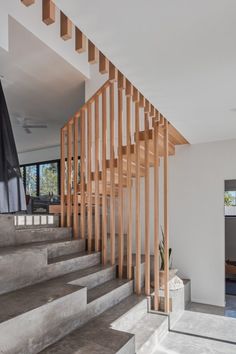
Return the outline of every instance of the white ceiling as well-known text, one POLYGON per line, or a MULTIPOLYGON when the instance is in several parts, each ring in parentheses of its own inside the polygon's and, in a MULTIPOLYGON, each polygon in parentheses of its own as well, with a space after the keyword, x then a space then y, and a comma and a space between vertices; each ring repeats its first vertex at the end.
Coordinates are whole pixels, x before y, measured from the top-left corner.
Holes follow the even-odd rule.
POLYGON ((28 31, 14 20, 10 19, 9 53, 0 48, 0 75, 4 76, 2 83, 6 98, 14 132, 18 152, 28 151, 58 145, 60 140, 60 129, 71 115, 77 111, 84 102, 84 79, 80 73, 28 31), (13 116, 28 117, 36 121, 43 121, 48 123, 48 129, 32 129, 32 134, 26 134, 23 128, 16 124, 16 120, 13 116))
POLYGON ((94 1, 90 0, 54 0, 84 32, 118 67, 161 111, 185 136, 192 143, 211 141, 236 138, 236 0, 121 0, 117 1, 105 0, 94 1))

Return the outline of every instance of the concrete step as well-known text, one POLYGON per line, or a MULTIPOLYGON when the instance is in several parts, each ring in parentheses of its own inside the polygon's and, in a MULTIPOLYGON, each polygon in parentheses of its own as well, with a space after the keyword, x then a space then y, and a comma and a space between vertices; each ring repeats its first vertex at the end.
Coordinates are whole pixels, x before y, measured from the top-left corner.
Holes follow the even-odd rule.
MULTIPOLYGON (((14 248, 6 251, 2 250, 0 256, 0 294, 2 294, 53 278, 72 272, 99 264, 100 262, 100 253, 93 253, 89 254, 85 252, 79 252, 67 255, 51 258, 48 260, 47 248, 38 246, 39 247, 14 248)), ((69 250, 71 250, 71 246, 69 246, 69 250)))
POLYGON ((0 296, 0 303, 4 304, 0 309, 0 352, 9 354, 22 353, 37 353, 47 346, 51 344, 76 328, 82 320, 83 325, 87 320, 87 289, 78 285, 79 281, 86 282, 86 277, 89 284, 92 276, 99 279, 101 274, 104 280, 111 277, 111 270, 115 267, 103 267, 100 265, 68 274, 68 275, 47 281, 34 285, 0 296), (107 272, 107 278, 103 274, 107 272))
POLYGON ((15 231, 14 236, 14 245, 19 245, 28 244, 36 242, 50 241, 52 240, 56 241, 67 240, 71 240, 72 233, 71 228, 64 228, 52 227, 48 228, 44 227, 40 227, 42 228, 34 228, 20 229, 15 231))
POLYGON ((87 354, 103 354, 124 353, 135 354, 134 336, 131 334, 115 330, 110 327, 110 323, 116 319, 135 304, 139 302, 139 297, 131 294, 133 290, 133 281, 128 281, 116 279, 88 291, 88 302, 86 319, 92 318, 93 320, 72 332, 56 343, 46 349, 41 353, 48 354, 56 353, 59 354, 63 354, 67 353, 74 354, 80 353, 87 354), (96 313, 98 316, 93 318, 96 313))
POLYGON ((55 240, 45 241, 29 243, 22 245, 4 247, 0 248, 0 256, 7 255, 5 254, 19 252, 23 250, 27 250, 36 248, 41 249, 46 249, 48 258, 49 259, 65 255, 68 255, 77 252, 81 252, 85 251, 85 240, 80 239, 76 240, 55 240))
POLYGON ((140 301, 111 324, 112 328, 120 331, 124 331, 135 335, 135 347, 136 353, 144 354, 151 353, 157 342, 161 340, 167 334, 168 330, 168 317, 160 315, 151 313, 147 313, 147 300, 145 296, 141 296, 140 301))
POLYGON ((15 246, 29 243, 46 241, 55 240, 71 240, 71 228, 61 228, 57 227, 57 223, 48 225, 49 224, 37 225, 27 225, 27 227, 15 227, 14 215, 0 215, 0 226, 1 224, 0 233, 0 247, 15 246))

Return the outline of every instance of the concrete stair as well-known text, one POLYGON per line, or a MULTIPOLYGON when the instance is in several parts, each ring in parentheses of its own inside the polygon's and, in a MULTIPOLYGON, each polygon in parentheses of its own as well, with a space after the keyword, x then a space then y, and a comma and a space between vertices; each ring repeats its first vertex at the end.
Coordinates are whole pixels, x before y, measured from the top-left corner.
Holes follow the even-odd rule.
POLYGON ((132 354, 137 353, 150 353, 153 348, 165 335, 168 331, 168 321, 167 317, 155 314, 147 313, 147 302, 145 296, 139 296, 131 294, 114 306, 76 330, 69 334, 59 341, 46 349, 41 353, 46 354, 75 354, 79 353, 88 354, 92 353, 101 354, 113 354, 117 353, 121 354, 126 353, 132 354))
POLYGON ((86 244, 84 240, 71 240, 71 230, 67 228, 58 228, 54 225, 36 228, 31 225, 25 225, 18 228, 14 225, 13 217, 8 217, 3 219, 5 231, 9 227, 8 233, 10 241, 5 238, 0 248, 0 301, 1 305, 0 310, 0 352, 9 354, 22 353, 38 353, 74 330, 118 303, 133 293, 133 281, 129 281, 116 279, 117 270, 115 266, 101 266, 101 257, 99 252, 89 253, 85 250, 86 244))

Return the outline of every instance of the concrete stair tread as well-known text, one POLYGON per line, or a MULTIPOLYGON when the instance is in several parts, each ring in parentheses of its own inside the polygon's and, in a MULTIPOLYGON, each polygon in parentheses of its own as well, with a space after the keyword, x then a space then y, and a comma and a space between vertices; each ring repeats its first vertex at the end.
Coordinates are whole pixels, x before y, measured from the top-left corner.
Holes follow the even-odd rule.
MULTIPOLYGON (((41 353, 48 354, 79 354, 77 353, 86 354, 114 354, 119 352, 119 350, 131 340, 134 335, 102 327, 99 321, 100 316, 95 319, 89 322, 82 327, 74 331, 56 343, 42 351, 41 353)), ((130 351, 126 353, 132 354, 130 351)))
MULTIPOLYGON (((132 294, 114 306, 104 312, 80 328, 72 332, 54 344, 42 351, 43 354, 79 354, 77 353, 85 354, 95 354, 118 353, 121 348, 133 339, 133 334, 116 330, 111 328, 111 324, 133 308, 135 306, 142 302, 145 296, 137 296, 136 294, 132 294)), ((126 351, 126 353, 134 353, 134 351, 126 351)))
POLYGON ((96 252, 77 252, 68 255, 64 255, 57 257, 56 257, 49 259, 48 263, 51 264, 58 263, 70 260, 76 258, 91 255, 98 253, 96 252))
POLYGON ((96 273, 108 268, 101 265, 91 267, 87 268, 77 271, 49 280, 36 284, 11 292, 6 294, 0 295, 0 303, 5 305, 0 307, 0 323, 14 317, 29 311, 67 295, 72 293, 83 287, 76 284, 69 284, 69 283, 92 274, 96 273))
POLYGON ((50 246, 54 244, 63 244, 72 242, 74 243, 79 241, 81 240, 50 240, 48 241, 42 241, 24 244, 22 244, 14 246, 8 246, 0 248, 0 255, 10 253, 24 249, 29 249, 39 247, 39 248, 41 247, 46 248, 44 247, 50 246))
POLYGON ((56 300, 71 293, 76 291, 82 287, 67 284, 63 284, 54 280, 48 281, 37 284, 6 294, 0 296, 0 303, 5 305, 0 307, 0 322, 3 322, 23 314, 27 312, 35 309, 48 303, 56 300))
POLYGON ((159 314, 146 313, 141 319, 137 321, 138 322, 127 331, 135 335, 136 350, 138 351, 141 347, 147 343, 150 338, 158 331, 161 330, 162 325, 166 325, 166 330, 168 327, 168 320, 167 316, 157 315, 159 314))
POLYGON ((88 289, 87 298, 87 302, 90 303, 94 301, 98 298, 104 295, 121 286, 127 283, 128 281, 129 280, 119 279, 113 279, 89 290, 88 289))

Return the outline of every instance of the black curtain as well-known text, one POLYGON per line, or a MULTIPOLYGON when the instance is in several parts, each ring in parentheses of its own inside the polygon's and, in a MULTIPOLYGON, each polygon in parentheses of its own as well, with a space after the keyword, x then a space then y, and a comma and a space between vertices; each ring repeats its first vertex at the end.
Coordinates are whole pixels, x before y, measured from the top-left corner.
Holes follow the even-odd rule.
POLYGON ((17 152, 13 133, 12 129, 9 115, 3 90, 2 85, 0 80, 0 213, 11 213, 26 210, 25 196, 17 152))

